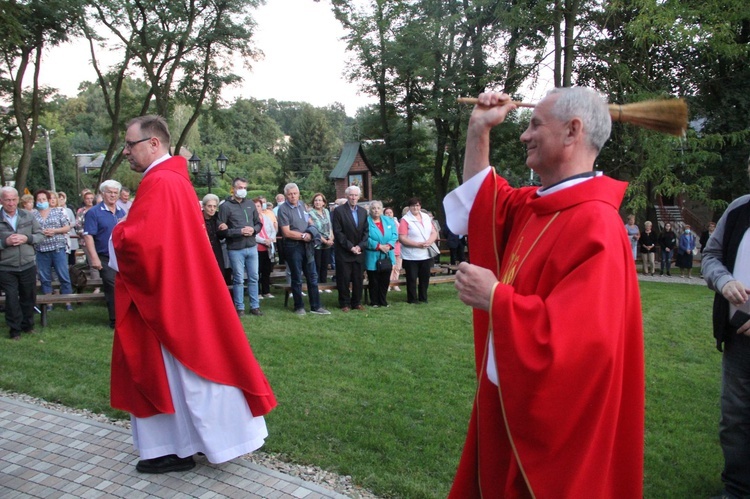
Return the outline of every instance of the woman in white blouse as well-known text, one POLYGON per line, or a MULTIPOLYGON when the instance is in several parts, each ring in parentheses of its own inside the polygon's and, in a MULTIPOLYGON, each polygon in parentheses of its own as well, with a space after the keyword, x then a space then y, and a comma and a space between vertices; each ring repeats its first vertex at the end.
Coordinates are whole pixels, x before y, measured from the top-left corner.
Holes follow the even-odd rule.
POLYGON ((399 240, 401 247, 402 264, 406 274, 407 286, 407 302, 411 304, 428 302, 427 293, 429 284, 430 272, 433 260, 429 253, 428 248, 436 241, 438 234, 432 223, 432 218, 421 210, 421 201, 415 197, 408 200, 408 212, 403 216, 399 226, 399 240))

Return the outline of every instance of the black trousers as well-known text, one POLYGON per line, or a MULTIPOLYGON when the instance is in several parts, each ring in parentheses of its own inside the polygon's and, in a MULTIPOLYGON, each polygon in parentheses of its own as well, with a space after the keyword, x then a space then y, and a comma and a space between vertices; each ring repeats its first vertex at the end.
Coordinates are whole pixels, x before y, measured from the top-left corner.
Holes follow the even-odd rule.
POLYGON ((113 328, 115 327, 115 278, 116 272, 108 266, 109 259, 109 255, 99 254, 99 257, 103 268, 99 271, 102 282, 102 289, 104 293, 108 311, 109 319, 109 326, 113 328))
POLYGON ((422 302, 426 303, 428 301, 427 294, 429 283, 430 271, 433 260, 434 259, 430 258, 425 260, 402 260, 402 265, 406 273, 407 289, 407 303, 413 303, 422 302), (417 280, 419 281, 417 286, 417 280))
POLYGON ((343 258, 337 258, 336 282, 339 297, 338 298, 340 307, 354 307, 361 305, 363 290, 363 277, 364 271, 363 264, 358 261, 344 261, 343 258), (349 288, 351 282, 351 293, 349 288))
POLYGON ((0 271, 0 288, 6 294, 5 313, 6 324, 9 328, 11 338, 19 336, 22 331, 29 331, 33 329, 34 321, 34 312, 36 293, 36 265, 22 271, 0 271))
POLYGON ((273 269, 273 263, 270 258, 268 249, 265 251, 258 251, 259 273, 259 293, 262 295, 270 294, 270 276, 273 269))
POLYGON ((369 281, 370 305, 384 307, 388 305, 387 300, 387 294, 390 282, 390 270, 384 272, 367 270, 368 279, 369 281))
POLYGON ((327 272, 330 259, 331 247, 324 248, 319 248, 314 251, 314 258, 317 272, 318 276, 318 283, 320 284, 327 283, 327 272))

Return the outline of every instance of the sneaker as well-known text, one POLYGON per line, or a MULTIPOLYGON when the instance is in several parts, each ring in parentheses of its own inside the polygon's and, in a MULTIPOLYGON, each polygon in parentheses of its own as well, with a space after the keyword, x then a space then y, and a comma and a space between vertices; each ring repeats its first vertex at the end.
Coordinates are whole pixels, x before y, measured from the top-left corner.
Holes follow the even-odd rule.
POLYGON ((314 310, 311 310, 311 313, 321 315, 329 315, 332 313, 331 312, 324 308, 321 307, 314 310))
POLYGON ((302 296, 307 296, 307 295, 303 290, 301 293, 302 296))
POLYGON ((71 304, 66 304, 66 311, 73 311, 73 308, 71 304))
POLYGON ((306 315, 306 312, 304 308, 299 308, 301 309, 297 309, 293 312, 297 315, 301 316, 306 315))
POLYGON ((269 298, 267 299, 274 298, 275 298, 273 294, 268 293, 262 296, 265 298, 269 298))
POLYGON ((400 292, 401 291, 399 286, 394 286, 392 289, 392 291, 396 292, 400 292))
POLYGON ((326 293, 332 293, 332 290, 328 289, 324 289, 323 292, 326 293))
POLYGON ((257 316, 261 316, 265 315, 261 312, 260 308, 255 308, 250 310, 250 314, 257 316))

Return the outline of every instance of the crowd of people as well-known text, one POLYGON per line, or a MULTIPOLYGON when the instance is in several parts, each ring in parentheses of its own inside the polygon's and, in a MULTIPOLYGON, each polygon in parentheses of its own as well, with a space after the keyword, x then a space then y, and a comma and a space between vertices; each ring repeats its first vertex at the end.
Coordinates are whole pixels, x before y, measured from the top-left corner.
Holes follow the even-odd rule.
MULTIPOLYGON (((387 296, 389 291, 402 291, 398 285, 401 271, 405 272, 408 304, 427 303, 427 291, 435 255, 429 247, 437 248, 438 231, 435 220, 422 207, 418 198, 410 199, 401 221, 396 217, 393 209, 376 200, 369 201, 366 208, 360 205, 361 191, 357 185, 348 186, 343 197, 330 205, 323 193, 315 193, 307 205, 300 197, 299 188, 295 183, 286 184, 283 194, 276 196, 276 206, 263 196, 247 200, 247 180, 239 177, 233 180, 231 196, 225 201, 210 193, 203 198, 202 207, 208 235, 217 264, 230 285, 237 315, 245 316, 245 296, 249 299, 250 315, 262 316, 261 300, 274 298, 270 286, 274 263, 285 265, 295 314, 306 315, 304 297, 308 296, 310 313, 326 315, 331 312, 321 306, 320 292, 331 293, 330 286, 319 286, 335 279, 340 311, 364 310, 366 305, 376 308, 389 306, 387 296), (365 275, 368 282, 370 301, 364 304, 365 275), (303 292, 303 279, 307 289, 303 292)), ((454 237, 458 243, 452 247, 452 263, 466 260, 463 251, 465 238, 454 237)))
POLYGON ((649 221, 644 222, 642 233, 635 221, 635 215, 627 215, 627 221, 624 226, 626 234, 630 243, 633 258, 637 261, 640 254, 643 275, 654 276, 656 272, 657 254, 659 258, 660 276, 672 277, 671 271, 673 263, 680 269, 680 278, 692 279, 692 271, 694 260, 699 259, 698 255, 706 245, 709 238, 716 226, 715 222, 710 222, 707 228, 698 239, 689 224, 680 223, 680 231, 675 232, 670 222, 665 223, 662 231, 657 235, 654 231, 653 223, 649 221))
MULTIPOLYGON (((83 249, 89 266, 99 271, 110 314, 110 326, 114 327, 114 277, 106 266, 107 248, 111 227, 126 214, 126 209, 120 208, 118 202, 128 208, 129 191, 122 191, 119 182, 110 179, 100 186, 99 201, 93 192, 87 189, 81 192, 81 205, 74 211, 68 204, 67 193, 42 189, 20 196, 16 188, 5 186, 0 192, 0 201, 3 213, 0 231, 2 256, 0 260, 0 288, 6 297, 5 313, 11 339, 19 339, 21 332, 33 333, 38 278, 41 294, 53 294, 53 281, 59 282, 59 294, 73 294, 73 284, 70 273, 71 266, 75 265, 79 249, 83 249), (110 213, 114 220, 107 220, 102 210, 110 213), (93 207, 95 215, 86 216, 93 207)), ((73 311, 73 303, 67 302, 64 307, 68 311, 73 311)), ((52 311, 53 305, 46 305, 52 311)))
MULTIPOLYGON (((308 205, 302 201, 296 184, 288 184, 276 198, 276 205, 262 196, 247 200, 247 179, 235 178, 230 196, 223 200, 210 192, 200 202, 207 234, 216 262, 227 285, 231 285, 235 310, 239 316, 245 315, 245 298, 249 298, 249 314, 261 316, 260 300, 275 298, 271 291, 271 278, 276 261, 287 267, 287 282, 291 287, 295 314, 306 314, 302 298, 309 295, 311 314, 330 314, 321 304, 319 285, 335 279, 340 309, 344 312, 389 306, 388 291, 402 291, 398 285, 402 270, 406 278, 406 301, 410 304, 427 303, 428 288, 439 231, 437 223, 416 198, 409 200, 400 221, 393 210, 375 199, 360 207, 361 191, 355 184, 346 188, 346 197, 329 204, 324 194, 315 192, 308 205), (365 276, 368 283, 370 303, 363 303, 365 276), (306 293, 302 288, 303 277, 307 285, 306 293)), ((15 273, 14 281, 0 278, 0 287, 5 295, 16 296, 6 304, 6 318, 12 339, 19 339, 21 331, 33 331, 33 314, 21 312, 35 307, 37 278, 42 295, 57 292, 63 295, 74 293, 70 270, 83 259, 91 277, 100 279, 107 306, 109 327, 115 328, 115 273, 109 264, 109 242, 114 227, 125 218, 133 203, 130 190, 113 179, 100 184, 97 194, 87 188, 80 192, 80 206, 69 207, 67 193, 41 189, 21 196, 11 187, 3 189, 3 232, 7 235, 24 232, 18 226, 18 213, 31 215, 28 242, 22 245, 23 254, 10 258, 11 251, 4 251, 0 269, 15 273), (56 280, 60 290, 52 289, 56 280), (33 269, 34 279, 28 279, 33 269)), ((464 261, 465 240, 451 233, 445 228, 451 252, 451 265, 464 261)), ((2 250, 14 243, 2 240, 2 250)), ((64 309, 73 311, 73 303, 67 302, 64 309)), ((330 294, 330 285, 321 291, 330 294)))

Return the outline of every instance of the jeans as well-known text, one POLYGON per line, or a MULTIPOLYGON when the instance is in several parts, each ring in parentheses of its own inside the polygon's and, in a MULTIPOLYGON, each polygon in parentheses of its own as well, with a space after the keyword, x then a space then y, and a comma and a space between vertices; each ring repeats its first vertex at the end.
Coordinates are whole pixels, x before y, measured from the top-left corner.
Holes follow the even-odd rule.
POLYGON ((29 331, 33 329, 34 321, 34 310, 36 294, 36 278, 37 268, 33 266, 23 271, 0 271, 0 288, 6 294, 5 317, 9 330, 11 338, 19 336, 21 331, 29 331))
POLYGON ((115 281, 116 273, 108 264, 109 260, 109 256, 104 254, 98 254, 102 267, 99 271, 99 275, 102 280, 102 288, 107 305, 109 322, 109 327, 114 328, 115 326, 116 315, 115 312, 115 281))
POLYGON ((719 430, 720 441, 725 461, 722 477, 726 492, 737 497, 750 497, 750 337, 743 335, 735 335, 725 343, 722 366, 721 415, 719 430))
POLYGON ((52 294, 52 267, 54 266, 60 281, 60 290, 61 294, 72 294, 72 287, 69 275, 68 262, 67 254, 64 248, 45 252, 37 252, 36 257, 39 276, 41 283, 41 290, 42 294, 52 294))
POLYGON ((258 257, 257 246, 237 250, 228 250, 228 254, 233 273, 233 290, 232 294, 235 307, 238 310, 244 310, 244 278, 246 270, 248 277, 248 284, 247 289, 250 302, 250 308, 255 309, 259 308, 258 288, 258 282, 259 278, 258 273, 258 257))
POLYGON ((666 251, 662 250, 661 257, 661 264, 660 268, 662 273, 663 273, 665 269, 665 264, 666 266, 666 272, 669 273, 671 268, 671 265, 672 251, 666 251))
POLYGON ((291 274, 291 285, 295 310, 304 309, 304 303, 302 297, 302 281, 303 265, 307 284, 311 310, 316 310, 320 308, 320 301, 314 257, 307 252, 307 244, 300 241, 284 239, 284 242, 286 262, 291 274))

